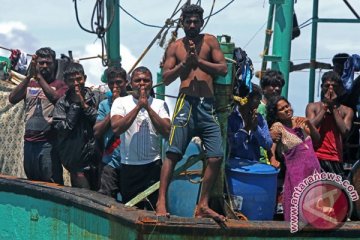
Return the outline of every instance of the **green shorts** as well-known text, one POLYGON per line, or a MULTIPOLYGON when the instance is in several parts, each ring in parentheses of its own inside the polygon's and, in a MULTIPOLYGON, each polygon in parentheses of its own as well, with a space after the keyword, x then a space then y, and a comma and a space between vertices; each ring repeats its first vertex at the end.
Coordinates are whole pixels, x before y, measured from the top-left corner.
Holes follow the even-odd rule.
POLYGON ((188 96, 182 93, 181 93, 176 103, 173 117, 171 130, 169 138, 169 148, 167 149, 167 153, 173 153, 181 155, 184 154, 189 143, 194 136, 200 137, 205 148, 206 157, 223 157, 222 140, 220 128, 214 108, 214 98, 203 98, 188 96))

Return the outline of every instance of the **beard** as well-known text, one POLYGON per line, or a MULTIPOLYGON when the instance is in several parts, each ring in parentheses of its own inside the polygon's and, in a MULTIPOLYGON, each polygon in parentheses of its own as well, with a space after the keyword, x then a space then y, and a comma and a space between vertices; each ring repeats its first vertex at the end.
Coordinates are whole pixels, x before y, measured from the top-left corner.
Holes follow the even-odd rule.
POLYGON ((52 72, 48 69, 41 69, 40 72, 44 79, 48 82, 50 82, 52 79, 52 72))
POLYGON ((200 34, 200 29, 190 29, 188 30, 184 30, 186 36, 190 38, 194 38, 200 34))

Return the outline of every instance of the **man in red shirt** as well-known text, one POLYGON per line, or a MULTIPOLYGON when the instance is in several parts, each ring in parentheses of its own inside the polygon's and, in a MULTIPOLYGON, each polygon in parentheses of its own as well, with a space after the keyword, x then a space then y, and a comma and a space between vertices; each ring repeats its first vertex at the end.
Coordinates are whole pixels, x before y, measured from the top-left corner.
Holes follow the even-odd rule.
POLYGON ((342 144, 343 144, 342 140, 349 132, 352 126, 353 114, 352 109, 341 104, 337 98, 341 95, 342 87, 342 83, 339 75, 333 71, 329 71, 322 75, 321 94, 321 101, 308 104, 306 110, 306 117, 310 119, 313 124, 317 127, 321 137, 320 141, 317 145, 315 142, 315 150, 322 169, 327 172, 332 172, 344 176, 344 172, 342 162, 342 157, 343 151, 342 144))

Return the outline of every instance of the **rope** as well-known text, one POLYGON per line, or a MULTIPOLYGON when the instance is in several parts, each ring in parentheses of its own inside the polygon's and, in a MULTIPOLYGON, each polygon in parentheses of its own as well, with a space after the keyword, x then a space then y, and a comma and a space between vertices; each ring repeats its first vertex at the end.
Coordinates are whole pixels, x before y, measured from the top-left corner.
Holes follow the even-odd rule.
POLYGON ((102 65, 107 67, 108 63, 108 59, 104 57, 106 55, 107 49, 107 44, 105 38, 105 34, 109 29, 114 19, 115 15, 115 10, 114 6, 115 4, 115 0, 113 1, 110 18, 106 26, 104 26, 105 20, 105 1, 103 0, 97 0, 92 11, 91 22, 90 27, 91 25, 91 30, 85 28, 81 23, 79 17, 79 13, 78 9, 77 0, 74 0, 74 4, 76 19, 78 24, 81 29, 87 32, 92 34, 96 34, 99 39, 101 39, 102 51, 101 60, 102 58, 102 65))
POLYGON ((174 20, 171 19, 179 12, 181 8, 179 10, 178 8, 182 0, 179 0, 179 1, 176 7, 171 16, 171 17, 166 20, 164 25, 156 35, 140 56, 137 60, 133 65, 129 71, 129 74, 133 71, 138 64, 143 58, 147 53, 153 45, 157 39, 160 39, 160 37, 163 31, 169 26, 173 25, 174 21, 174 20))

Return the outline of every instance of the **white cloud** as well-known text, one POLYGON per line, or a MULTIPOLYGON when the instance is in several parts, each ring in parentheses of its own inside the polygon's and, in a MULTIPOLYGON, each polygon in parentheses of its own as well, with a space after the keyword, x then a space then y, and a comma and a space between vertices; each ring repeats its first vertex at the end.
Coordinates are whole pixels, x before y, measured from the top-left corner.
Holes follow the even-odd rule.
MULTIPOLYGON (((105 69, 102 64, 100 58, 97 58, 88 60, 83 60, 80 62, 84 67, 85 71, 88 76, 87 84, 91 85, 96 85, 103 84, 100 79, 102 74, 105 69)), ((125 46, 120 44, 120 53, 122 60, 122 67, 127 71, 129 71, 137 59, 132 53, 130 49, 125 46)), ((101 55, 101 45, 99 41, 93 44, 89 44, 85 46, 84 50, 80 50, 79 52, 74 52, 74 56, 91 57, 101 55)))
POLYGON ((4 34, 12 36, 13 30, 17 30, 26 31, 27 29, 26 25, 24 23, 17 21, 12 21, 10 22, 6 22, 0 23, 0 34, 4 34))

